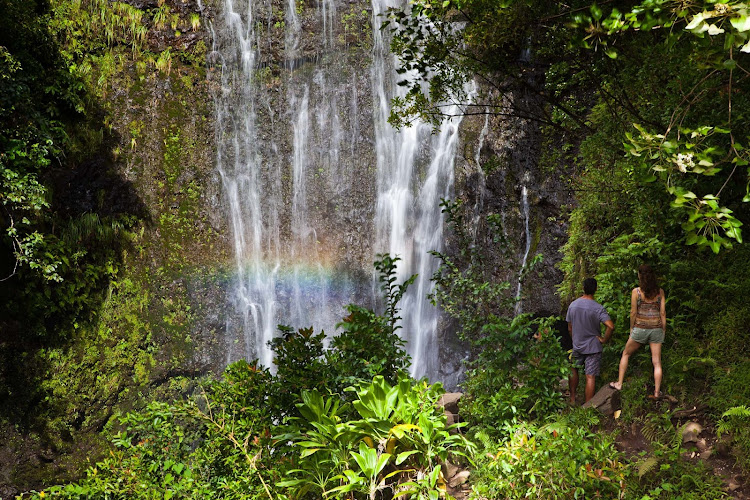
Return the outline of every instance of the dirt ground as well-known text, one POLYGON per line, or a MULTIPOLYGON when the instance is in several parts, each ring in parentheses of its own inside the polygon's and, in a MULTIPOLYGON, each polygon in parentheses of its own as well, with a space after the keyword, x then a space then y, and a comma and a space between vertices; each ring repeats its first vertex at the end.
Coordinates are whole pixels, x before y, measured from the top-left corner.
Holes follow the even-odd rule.
MULTIPOLYGON (((747 474, 738 467, 730 453, 730 448, 726 441, 718 439, 712 422, 706 418, 702 409, 698 407, 683 409, 674 408, 676 405, 667 401, 654 403, 656 409, 663 411, 669 407, 674 410, 673 414, 688 414, 670 419, 677 430, 689 422, 694 422, 700 425, 701 431, 695 435, 696 441, 685 443, 683 455, 685 459, 695 463, 702 461, 713 470, 715 475, 719 476, 725 484, 725 490, 730 497, 736 499, 750 499, 750 482, 747 474)), ((618 429, 619 433, 616 440, 616 446, 628 459, 635 459, 640 453, 651 449, 648 439, 643 435, 641 427, 634 423, 627 425, 618 424, 611 416, 605 423, 605 428, 611 431, 618 429)))

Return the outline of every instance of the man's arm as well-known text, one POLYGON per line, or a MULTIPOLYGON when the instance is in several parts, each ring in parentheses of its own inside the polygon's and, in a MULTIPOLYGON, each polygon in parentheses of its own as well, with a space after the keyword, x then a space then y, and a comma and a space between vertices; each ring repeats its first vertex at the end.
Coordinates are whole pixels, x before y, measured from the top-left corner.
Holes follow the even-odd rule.
POLYGON ((573 336, 572 329, 572 323, 570 322, 568 322, 568 332, 572 339, 573 336))
POLYGON ((600 340, 602 344, 603 344, 609 341, 613 333, 614 329, 614 324, 612 320, 611 319, 606 321, 605 320, 604 324, 606 327, 605 334, 603 338, 599 337, 600 340))

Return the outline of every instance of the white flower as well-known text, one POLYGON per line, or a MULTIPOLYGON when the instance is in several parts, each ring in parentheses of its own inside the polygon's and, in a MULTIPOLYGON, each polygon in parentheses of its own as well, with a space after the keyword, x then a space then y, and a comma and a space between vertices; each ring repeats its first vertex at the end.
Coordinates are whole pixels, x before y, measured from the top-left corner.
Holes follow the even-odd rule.
POLYGON ((678 170, 684 173, 687 172, 688 168, 691 168, 695 166, 695 162, 694 162, 692 153, 684 154, 680 153, 682 154, 678 154, 674 162, 677 166, 678 170))

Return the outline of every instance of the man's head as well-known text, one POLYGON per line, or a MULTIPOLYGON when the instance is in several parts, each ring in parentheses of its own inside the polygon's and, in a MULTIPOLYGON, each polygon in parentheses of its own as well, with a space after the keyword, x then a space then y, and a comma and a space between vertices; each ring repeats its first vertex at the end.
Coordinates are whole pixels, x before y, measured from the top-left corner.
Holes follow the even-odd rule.
POLYGON ((586 278, 583 282, 583 289, 585 295, 594 295, 597 290, 598 286, 596 279, 592 278, 586 278))

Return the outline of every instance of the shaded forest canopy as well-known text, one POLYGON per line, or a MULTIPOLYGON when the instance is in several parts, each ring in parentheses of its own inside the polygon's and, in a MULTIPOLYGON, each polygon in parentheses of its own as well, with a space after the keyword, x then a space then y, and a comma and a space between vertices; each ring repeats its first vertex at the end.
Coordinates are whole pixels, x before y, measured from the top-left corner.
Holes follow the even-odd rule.
POLYGON ((495 282, 464 228, 471 199, 445 202, 456 251, 442 255, 435 296, 474 351, 460 405, 464 434, 454 434, 437 404, 442 388, 404 376, 409 362, 397 333, 398 301, 408 283, 396 283, 390 256, 377 262, 386 308, 382 314, 351 304, 330 351, 314 329, 285 329, 272 345, 280 368, 275 374, 245 361, 230 366, 218 381, 187 365, 193 345, 186 326, 196 318, 184 290, 196 284, 176 276, 191 271, 182 254, 196 255, 196 265, 211 265, 194 241, 220 248, 220 238, 209 220, 190 221, 209 182, 199 136, 209 134, 205 65, 207 12, 173 2, 111 2, 104 0, 0 1, 0 331, 0 431, 12 453, 37 455, 17 468, 3 492, 44 491, 66 498, 192 498, 393 498, 436 498, 447 490, 448 463, 471 469, 474 498, 589 498, 722 498, 728 483, 699 460, 686 459, 679 410, 700 405, 704 426, 726 446, 725 460, 746 473, 750 465, 750 253, 741 233, 747 223, 750 110, 750 4, 737 1, 649 1, 420 0, 382 20, 402 65, 406 95, 393 101, 391 122, 399 127, 417 118, 438 124, 449 101, 459 101, 465 113, 520 117, 540 128, 544 140, 537 160, 552 176, 564 171, 576 204, 569 207, 558 294, 563 304, 577 296, 584 276, 599 280, 598 298, 618 326, 614 342, 604 350, 602 381, 614 380, 629 321, 630 297, 638 265, 646 261, 658 269, 667 295, 668 336, 664 346, 665 390, 679 402, 646 403, 651 367, 647 354, 634 359, 624 390, 622 415, 617 422, 590 411, 565 409, 558 381, 568 373, 565 353, 551 334, 556 319, 514 315, 507 284, 495 282), (126 113, 115 89, 140 92, 166 85, 175 96, 165 95, 164 117, 193 116, 175 125, 165 119, 150 138, 141 115, 126 113), (618 448, 616 433, 634 430, 647 444, 639 454, 618 448), (158 181, 144 188, 124 174, 133 165, 157 171, 158 181), (184 186, 178 184, 181 153, 200 166, 184 186))

